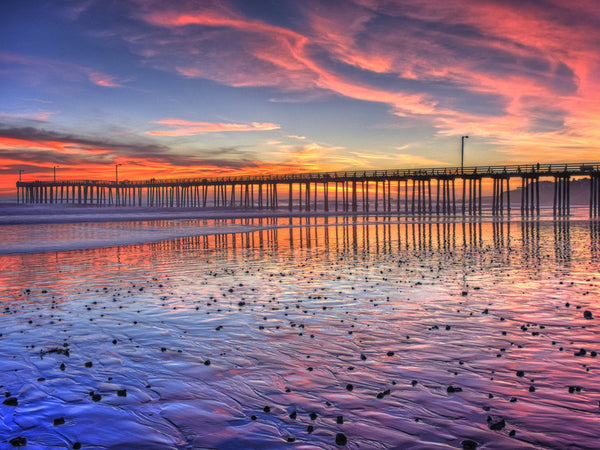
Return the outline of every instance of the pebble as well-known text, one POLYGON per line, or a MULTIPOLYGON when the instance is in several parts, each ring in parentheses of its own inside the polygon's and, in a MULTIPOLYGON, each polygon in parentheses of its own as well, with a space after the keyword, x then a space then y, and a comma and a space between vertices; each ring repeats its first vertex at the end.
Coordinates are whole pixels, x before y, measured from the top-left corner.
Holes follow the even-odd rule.
POLYGON ((490 423, 489 428, 494 431, 498 431, 504 429, 506 425, 505 420, 503 419, 499 420, 501 421, 490 423))
POLYGON ((464 450, 474 450, 477 448, 478 444, 478 443, 472 440, 466 439, 468 440, 464 440, 461 442, 462 448, 464 450))
POLYGON ((336 434, 335 443, 338 445, 345 445, 347 444, 347 440, 346 436, 342 433, 338 433, 336 434))
POLYGON ((3 401, 3 404, 9 406, 18 406, 18 401, 16 397, 9 397, 3 401))
POLYGON ((27 439, 24 437, 17 437, 10 440, 9 441, 10 444, 14 447, 18 447, 25 446, 27 442, 27 439))
POLYGON ((65 423, 65 419, 62 417, 58 418, 55 418, 53 421, 53 425, 56 426, 61 425, 65 423))

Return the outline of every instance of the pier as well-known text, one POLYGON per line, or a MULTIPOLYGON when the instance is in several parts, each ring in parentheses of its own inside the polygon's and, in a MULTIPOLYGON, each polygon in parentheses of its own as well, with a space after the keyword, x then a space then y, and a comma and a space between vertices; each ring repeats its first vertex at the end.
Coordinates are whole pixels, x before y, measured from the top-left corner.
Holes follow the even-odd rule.
POLYGON ((600 213, 600 163, 587 163, 540 164, 412 169, 350 171, 265 175, 129 181, 69 180, 17 182, 17 202, 27 204, 60 204, 129 206, 167 208, 226 208, 268 210, 286 210, 290 212, 319 212, 374 213, 420 215, 481 215, 484 211, 498 216, 509 214, 516 203, 524 217, 540 215, 540 180, 552 181, 554 190, 552 209, 554 216, 569 216, 571 206, 570 184, 574 178, 589 178, 589 217, 598 217, 600 213), (518 198, 511 198, 511 181, 519 193, 518 198), (483 183, 491 186, 491 194, 483 196, 483 183))

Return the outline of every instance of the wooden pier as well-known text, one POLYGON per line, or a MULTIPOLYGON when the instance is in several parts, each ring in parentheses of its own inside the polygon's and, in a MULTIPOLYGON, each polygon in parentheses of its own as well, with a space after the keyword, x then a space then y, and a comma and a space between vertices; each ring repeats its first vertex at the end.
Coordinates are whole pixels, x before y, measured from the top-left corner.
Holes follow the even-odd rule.
POLYGON ((570 183, 573 178, 588 178, 590 187, 589 213, 592 218, 600 216, 600 163, 570 163, 566 164, 540 164, 446 168, 381 170, 201 178, 128 181, 69 180, 17 182, 17 202, 28 204, 60 204, 129 206, 167 208, 234 208, 268 210, 286 210, 292 212, 319 212, 376 213, 418 215, 480 215, 485 211, 499 216, 510 213, 516 202, 523 216, 536 216, 540 214, 540 179, 553 181, 554 193, 552 209, 555 216, 569 216, 571 206, 570 183), (511 199, 511 180, 520 181, 520 198, 511 199), (484 197, 482 186, 484 181, 491 184, 492 193, 484 197))

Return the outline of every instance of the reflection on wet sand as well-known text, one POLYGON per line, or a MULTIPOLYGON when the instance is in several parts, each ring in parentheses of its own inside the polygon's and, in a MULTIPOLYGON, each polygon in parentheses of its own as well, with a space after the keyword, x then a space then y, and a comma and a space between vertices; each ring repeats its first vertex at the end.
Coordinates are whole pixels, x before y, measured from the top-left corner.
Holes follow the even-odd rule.
MULTIPOLYGON (((306 220, 303 224, 291 224, 288 229, 279 222, 276 227, 238 233, 219 233, 208 235, 194 236, 143 245, 156 250, 190 248, 215 249, 260 248, 265 250, 322 248, 336 253, 363 252, 390 254, 401 250, 428 251, 432 252, 455 250, 460 248, 474 250, 492 246, 498 249, 511 248, 511 243, 519 242, 527 258, 541 259, 541 252, 550 239, 553 243, 556 260, 568 261, 570 257, 570 244, 571 224, 567 221, 547 223, 534 221, 510 222, 470 222, 466 223, 444 222, 423 222, 401 223, 358 221, 346 218, 340 221, 325 218, 321 221, 306 220)), ((600 240, 600 231, 597 223, 591 222, 586 233, 580 223, 576 226, 579 231, 589 235, 590 250, 596 251, 600 240)))
POLYGON ((94 249, 0 256, 0 384, 9 403, 0 404, 2 445, 20 437, 36 448, 86 448, 286 448, 290 446, 334 448, 345 439, 348 448, 543 448, 597 448, 598 403, 600 399, 598 365, 600 274, 600 230, 596 222, 496 222, 414 221, 342 217, 223 222, 222 227, 256 227, 239 233, 214 233, 148 243, 94 249))

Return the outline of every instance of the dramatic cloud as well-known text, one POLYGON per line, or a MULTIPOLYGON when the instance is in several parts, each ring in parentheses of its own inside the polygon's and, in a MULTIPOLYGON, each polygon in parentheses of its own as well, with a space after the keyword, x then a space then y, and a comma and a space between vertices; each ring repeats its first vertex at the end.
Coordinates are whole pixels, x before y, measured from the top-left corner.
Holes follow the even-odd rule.
POLYGON ((0 165, 11 171, 25 166, 29 167, 28 174, 32 172, 31 168, 35 166, 38 174, 60 165, 62 174, 81 172, 81 167, 95 166, 94 172, 106 173, 116 163, 123 164, 121 171, 127 172, 136 167, 140 178, 145 174, 153 171, 164 171, 168 167, 170 172, 197 173, 201 170, 208 170, 213 174, 226 170, 241 170, 261 167, 261 163, 252 159, 252 155, 233 147, 197 148, 190 153, 174 152, 165 146, 142 142, 139 138, 126 140, 106 139, 96 137, 82 136, 30 127, 0 127, 0 165))
POLYGON ((598 74, 598 64, 594 56, 598 51, 598 9, 591 2, 581 2, 576 10, 556 2, 525 3, 517 8, 513 3, 498 0, 477 4, 462 0, 444 2, 408 0, 400 2, 350 1, 343 6, 307 1, 297 6, 305 19, 298 31, 246 17, 230 4, 205 2, 202 7, 185 3, 174 7, 144 2, 140 18, 167 31, 161 37, 137 42, 137 50, 154 55, 150 60, 163 67, 166 61, 187 77, 207 78, 235 86, 273 86, 286 91, 323 90, 354 99, 388 104, 393 113, 403 117, 417 115, 428 117, 432 124, 445 134, 461 134, 472 122, 482 122, 485 135, 495 134, 495 117, 506 123, 515 123, 533 133, 570 126, 568 116, 581 116, 581 94, 597 97, 599 84, 590 77, 598 74), (540 117, 551 97, 555 107, 551 117, 540 117), (573 23, 583 27, 574 34, 573 23))

